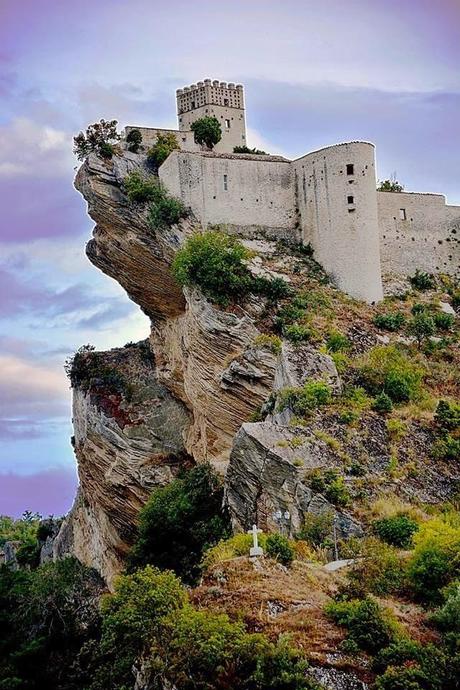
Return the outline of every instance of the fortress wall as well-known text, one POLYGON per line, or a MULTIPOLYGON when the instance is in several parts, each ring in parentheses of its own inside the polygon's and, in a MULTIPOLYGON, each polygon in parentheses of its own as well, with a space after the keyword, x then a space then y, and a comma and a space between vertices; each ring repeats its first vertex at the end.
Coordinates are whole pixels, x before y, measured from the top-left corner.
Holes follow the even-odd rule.
POLYGON ((171 133, 175 134, 179 145, 182 150, 193 151, 197 151, 201 150, 199 145, 195 143, 193 132, 159 128, 142 127, 126 126, 125 131, 126 136, 132 129, 138 129, 142 135, 142 145, 147 148, 156 143, 158 134, 167 134, 171 133))
POLYGON ((382 269, 383 272, 407 275, 412 275, 417 268, 429 272, 444 272, 452 275, 460 274, 460 206, 446 206, 444 196, 435 194, 377 192, 382 269))
POLYGON ((296 160, 292 164, 295 171, 297 200, 304 243, 311 243, 317 259, 331 276, 339 288, 357 298, 372 302, 383 298, 381 276, 374 147, 371 143, 353 142, 321 149, 296 160))
POLYGON ((173 152, 159 169, 160 178, 170 192, 182 199, 204 226, 211 224, 223 224, 236 231, 246 234, 252 234, 261 230, 277 237, 293 237, 297 234, 295 228, 296 216, 293 172, 291 163, 279 157, 225 155, 221 154, 173 152))
POLYGON ((233 147, 246 145, 246 131, 244 115, 244 110, 216 105, 211 104, 204 107, 195 109, 179 115, 179 124, 182 135, 182 130, 190 130, 191 124, 198 119, 209 116, 214 117, 218 120, 221 126, 222 134, 221 140, 215 145, 214 151, 218 153, 233 153, 233 147))

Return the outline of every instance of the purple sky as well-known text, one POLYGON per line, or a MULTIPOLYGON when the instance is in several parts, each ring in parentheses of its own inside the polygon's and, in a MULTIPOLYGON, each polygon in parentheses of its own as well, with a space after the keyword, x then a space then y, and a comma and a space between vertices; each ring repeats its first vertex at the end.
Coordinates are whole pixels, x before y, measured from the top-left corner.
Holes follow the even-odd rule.
POLYGON ((409 190, 445 192, 450 203, 460 204, 460 4, 458 0, 348 0, 284 0, 236 0, 226 4, 208 0, 157 2, 153 0, 0 0, 0 513, 19 514, 26 509, 59 514, 69 509, 75 487, 75 466, 70 444, 70 394, 62 367, 65 357, 85 342, 103 349, 145 337, 149 328, 145 318, 116 284, 88 264, 83 249, 92 227, 81 198, 71 187, 76 163, 71 152, 71 135, 99 117, 116 118, 121 122, 175 127, 174 89, 207 77, 245 83, 249 144, 294 157, 321 146, 350 139, 364 139, 376 142, 379 178, 396 174, 409 190))

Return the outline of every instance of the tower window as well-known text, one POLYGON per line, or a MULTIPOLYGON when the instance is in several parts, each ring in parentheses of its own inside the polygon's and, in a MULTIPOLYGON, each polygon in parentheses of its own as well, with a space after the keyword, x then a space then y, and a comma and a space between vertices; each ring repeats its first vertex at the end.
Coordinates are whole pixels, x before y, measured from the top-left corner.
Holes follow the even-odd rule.
POLYGON ((347 164, 346 167, 346 171, 347 175, 354 175, 354 164, 347 164))
POLYGON ((228 98, 224 98, 224 106, 228 106, 229 105, 229 101, 228 98))
POLYGON ((230 129, 231 123, 230 125, 230 121, 229 119, 225 119, 225 127, 226 129, 230 129))
POLYGON ((347 196, 347 203, 350 204, 354 204, 354 196, 347 196))
POLYGON ((191 101, 191 108, 195 108, 195 101, 191 101))
POLYGON ((228 178, 227 174, 224 174, 223 177, 223 187, 224 191, 227 191, 228 189, 228 178))
POLYGON ((406 209, 402 208, 400 209, 399 210, 399 219, 402 220, 407 220, 406 209))

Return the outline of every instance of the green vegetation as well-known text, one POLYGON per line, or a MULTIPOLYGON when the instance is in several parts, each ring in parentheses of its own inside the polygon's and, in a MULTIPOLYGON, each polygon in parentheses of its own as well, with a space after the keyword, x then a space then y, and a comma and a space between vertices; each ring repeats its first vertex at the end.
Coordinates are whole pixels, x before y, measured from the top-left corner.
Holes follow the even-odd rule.
POLYGON ((299 539, 304 540, 313 547, 322 547, 331 545, 331 537, 333 528, 334 514, 332 511, 318 513, 320 514, 307 513, 301 528, 297 536, 299 539))
POLYGON ((168 194, 162 185, 159 185, 157 195, 149 207, 149 226, 154 230, 171 226, 178 223, 181 219, 186 217, 189 213, 182 201, 168 194))
POLYGON ((349 573, 349 583, 346 589, 346 593, 354 597, 363 597, 370 593, 380 596, 400 593, 406 585, 406 563, 395 548, 381 541, 375 537, 364 537, 357 546, 357 553, 352 554, 358 556, 349 573))
POLYGON ((155 490, 140 513, 138 537, 131 554, 131 565, 137 567, 149 564, 165 569, 171 569, 187 582, 194 582, 199 573, 199 566, 206 548, 215 544, 229 534, 230 527, 228 517, 222 510, 223 490, 221 482, 209 465, 200 465, 189 470, 166 486, 155 490))
POLYGON ((147 150, 147 159, 150 164, 156 171, 174 150, 181 150, 176 136, 172 131, 168 133, 157 133, 157 139, 154 145, 147 150))
POLYGON ((289 289, 285 281, 278 279, 271 280, 261 277, 253 277, 245 263, 250 257, 250 253, 237 237, 225 233, 217 230, 196 233, 188 238, 183 246, 177 253, 173 261, 172 270, 177 281, 182 285, 195 285, 199 287, 205 296, 220 305, 226 306, 231 302, 243 297, 252 292, 265 295, 270 300, 275 300, 286 295, 289 289))
POLYGON ((319 407, 326 405, 331 402, 332 393, 329 385, 321 381, 309 381, 302 387, 297 388, 293 387, 286 388, 281 391, 279 398, 279 410, 281 411, 288 408, 297 416, 301 417, 310 414, 319 407))
POLYGON ((438 331, 448 331, 452 330, 455 324, 455 317, 451 314, 446 313, 442 312, 437 312, 433 314, 433 319, 435 326, 438 331))
POLYGON ((204 145, 210 150, 222 139, 222 132, 221 125, 215 116, 206 116, 194 121, 191 125, 191 129, 194 133, 194 139, 197 144, 204 145))
POLYGON ((399 312, 383 314, 378 314, 374 317, 373 321, 374 325, 381 329, 393 332, 400 331, 405 324, 406 320, 405 315, 399 312))
POLYGON ((142 132, 138 129, 133 129, 129 131, 126 137, 126 141, 128 145, 128 149, 130 152, 137 153, 142 143, 142 132))
POLYGON ((356 364, 358 376, 365 389, 372 395, 377 395, 382 392, 386 393, 394 403, 399 403, 417 399, 421 392, 422 383, 425 372, 424 368, 395 345, 388 346, 377 346, 364 355, 356 364))
POLYGON ((255 338, 254 342, 254 346, 258 348, 267 349, 276 354, 280 354, 282 347, 282 340, 277 336, 273 334, 261 334, 255 338))
POLYGON ((315 492, 323 494, 328 501, 337 506, 345 506, 349 504, 350 500, 350 496, 347 488, 344 482, 344 478, 337 469, 333 469, 321 470, 317 469, 312 472, 309 477, 311 489, 315 492))
POLYGON ((452 431, 456 430, 460 428, 460 403, 456 402, 451 402, 444 400, 440 400, 438 403, 435 414, 435 420, 441 429, 452 431))
POLYGON ((400 184, 397 180, 393 179, 387 179, 379 182, 377 191, 390 192, 399 192, 397 193, 403 192, 404 186, 400 184))
POLYGON ((235 146, 233 150, 234 153, 246 154, 263 155, 268 155, 266 151, 260 150, 256 148, 250 148, 245 145, 241 145, 243 146, 235 146))
POLYGON ((159 183, 157 179, 152 177, 146 177, 139 171, 134 171, 125 177, 124 181, 124 185, 128 198, 131 203, 144 203, 150 201, 156 201, 161 195, 161 191, 159 183))
POLYGON ((412 543, 412 538, 414 534, 418 529, 418 523, 407 515, 403 514, 398 514, 393 516, 379 519, 372 523, 372 528, 379 538, 386 543, 401 548, 409 548, 412 543))
POLYGON ((350 348, 351 344, 348 338, 338 331, 331 331, 328 336, 326 342, 326 347, 328 351, 332 353, 336 353, 348 350, 350 348))
POLYGON ((114 144, 121 138, 117 131, 117 120, 108 121, 101 119, 100 121, 88 126, 85 133, 81 132, 73 138, 74 145, 73 151, 79 160, 84 160, 89 154, 93 152, 102 157, 110 159, 115 152, 114 144))
POLYGON ((415 315, 411 321, 407 325, 407 333, 415 338, 420 349, 423 342, 433 336, 436 329, 434 320, 427 312, 422 312, 415 315))
POLYGON ((285 566, 289 566, 294 558, 294 551, 288 539, 284 536, 278 533, 271 533, 266 540, 266 549, 267 555, 277 560, 285 566))
POLYGON ((414 289, 421 291, 425 291, 433 289, 437 286, 433 275, 429 273, 424 272, 417 269, 414 275, 409 278, 411 284, 414 289))
POLYGON ((393 404, 391 398, 383 391, 377 395, 374 400, 372 405, 372 409, 380 413, 387 413, 391 412, 393 408, 393 404))
POLYGON ((122 395, 129 400, 133 391, 123 375, 118 371, 114 365, 108 364, 104 359, 104 353, 96 352, 94 346, 90 345, 83 345, 77 350, 75 354, 67 359, 64 366, 67 375, 73 388, 79 388, 84 391, 91 389, 102 392, 105 390, 122 395))
POLYGON ((396 639, 399 631, 396 621, 388 610, 383 610, 374 599, 367 597, 361 600, 341 601, 332 602, 326 605, 325 612, 336 624, 343 626, 347 629, 349 638, 360 649, 374 654, 386 647, 396 639))
POLYGON ((6 541, 16 541, 24 544, 36 541, 41 517, 39 514, 26 511, 21 518, 16 520, 7 516, 0 516, 0 548, 4 545, 6 541))

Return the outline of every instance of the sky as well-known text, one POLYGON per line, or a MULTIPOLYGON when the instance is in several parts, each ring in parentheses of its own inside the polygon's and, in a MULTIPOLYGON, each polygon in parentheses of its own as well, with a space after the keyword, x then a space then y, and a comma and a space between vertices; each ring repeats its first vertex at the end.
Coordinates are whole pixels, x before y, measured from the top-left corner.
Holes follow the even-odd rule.
POLYGON ((63 368, 64 360, 85 342, 103 350, 147 337, 148 321, 114 281, 100 273, 85 257, 84 248, 93 228, 83 200, 72 186, 77 163, 72 154, 72 135, 101 117, 118 119, 119 123, 175 128, 175 89, 208 78, 244 84, 249 145, 293 158, 326 145, 349 140, 367 140, 376 143, 378 176, 381 180, 395 174, 408 190, 445 193, 449 203, 460 204, 460 0, 296 0, 234 0, 225 3, 214 0, 0 0, 0 514, 20 515, 26 509, 60 516, 70 508, 77 484, 75 461, 71 447, 71 394, 63 368))

